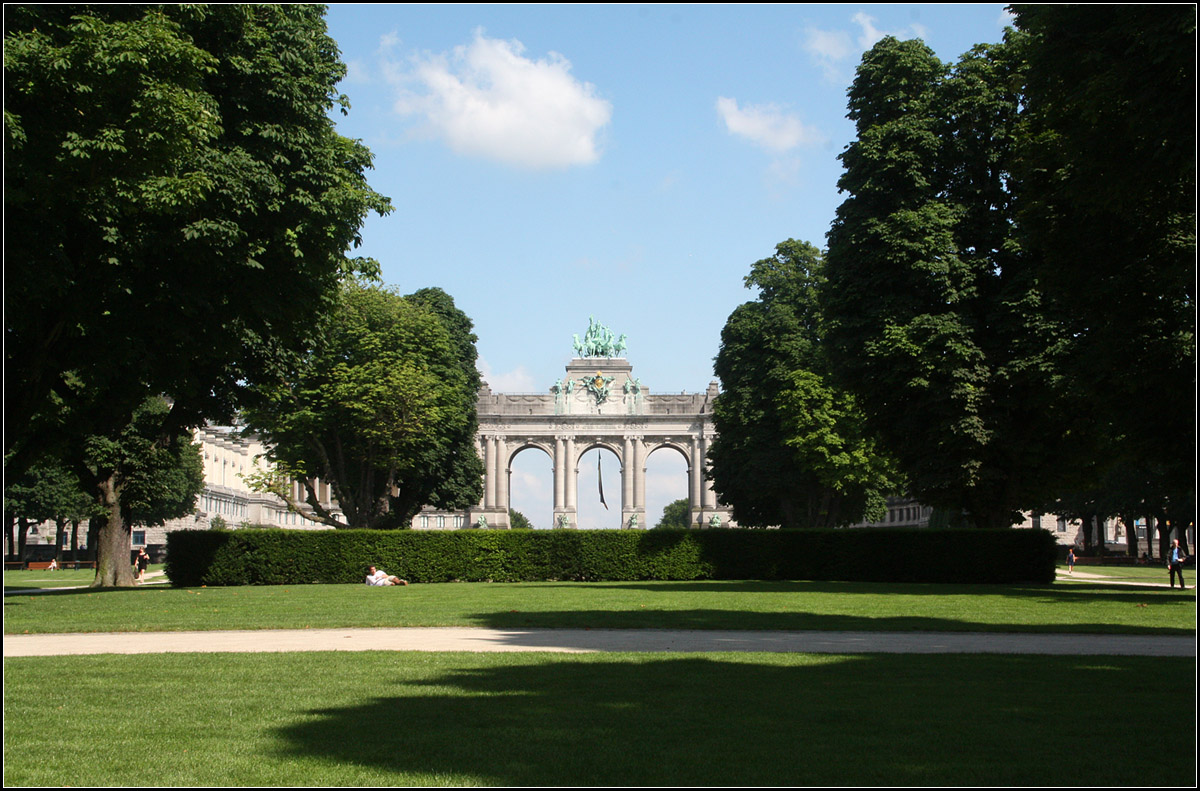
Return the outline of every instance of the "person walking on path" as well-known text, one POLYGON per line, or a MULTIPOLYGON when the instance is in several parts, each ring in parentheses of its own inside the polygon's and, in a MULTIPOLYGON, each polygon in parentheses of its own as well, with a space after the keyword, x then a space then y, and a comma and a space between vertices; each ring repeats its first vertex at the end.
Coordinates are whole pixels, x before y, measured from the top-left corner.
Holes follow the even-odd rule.
POLYGON ((1073 547, 1068 550, 1067 561, 1068 573, 1073 575, 1073 569, 1075 562, 1075 556, 1074 552, 1073 547))
POLYGON ((1180 546, 1178 539, 1173 539, 1171 549, 1168 555, 1167 565, 1169 570, 1170 580, 1170 587, 1174 587, 1175 576, 1178 575, 1181 590, 1186 590, 1183 574, 1183 564, 1186 559, 1186 556, 1180 546))
POLYGON ((149 562, 149 557, 144 547, 140 547, 135 559, 135 563, 137 572, 136 579, 137 582, 144 582, 145 575, 149 562))

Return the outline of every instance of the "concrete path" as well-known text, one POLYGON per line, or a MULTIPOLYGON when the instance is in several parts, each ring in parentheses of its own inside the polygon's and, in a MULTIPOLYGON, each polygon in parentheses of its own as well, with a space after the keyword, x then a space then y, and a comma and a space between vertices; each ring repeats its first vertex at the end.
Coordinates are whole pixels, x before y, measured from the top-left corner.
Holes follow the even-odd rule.
POLYGON ((720 651, 834 653, 968 653, 1100 655, 1196 656, 1196 639, 1191 636, 1089 635, 1053 634, 916 632, 879 632, 562 629, 386 628, 378 629, 340 629, 5 635, 4 657, 114 653, 342 651, 426 651, 591 652, 606 651, 709 652, 720 651))
MULTIPOLYGON (((835 653, 993 653, 1014 654, 1196 656, 1196 639, 1189 636, 928 632, 730 631, 705 630, 535 629, 507 630, 476 628, 339 629, 5 635, 3 657, 95 654, 110 653, 343 651, 398 650, 421 651, 594 652, 609 651, 664 652, 710 652, 719 651, 835 653)), ((149 572, 147 584, 167 583, 163 572, 149 572)), ((1077 570, 1074 577, 1088 580, 1105 578, 1077 570)), ((14 590, 22 595, 62 589, 14 590)), ((1154 583, 1128 583, 1164 587, 1154 583)))

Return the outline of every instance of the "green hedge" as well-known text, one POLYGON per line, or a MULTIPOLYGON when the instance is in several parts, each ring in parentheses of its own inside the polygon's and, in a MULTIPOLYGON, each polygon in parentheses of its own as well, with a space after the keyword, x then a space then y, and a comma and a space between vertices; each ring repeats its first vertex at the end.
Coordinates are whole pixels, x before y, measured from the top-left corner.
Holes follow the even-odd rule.
POLYGON ((730 579, 969 583, 1052 582, 1055 570, 1055 540, 1043 530, 911 529, 788 530, 713 529, 701 530, 528 530, 394 531, 348 530, 310 531, 257 529, 226 531, 175 531, 168 534, 166 571, 173 583, 180 586, 362 582, 368 563, 413 582, 574 580, 578 581, 730 579))

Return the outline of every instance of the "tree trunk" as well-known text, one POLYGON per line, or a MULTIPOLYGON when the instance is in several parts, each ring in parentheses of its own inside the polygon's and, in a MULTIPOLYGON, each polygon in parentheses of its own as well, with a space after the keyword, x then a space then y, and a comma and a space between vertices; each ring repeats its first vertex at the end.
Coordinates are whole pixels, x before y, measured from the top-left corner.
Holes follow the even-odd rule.
POLYGON ((1096 543, 1098 554, 1103 555, 1106 551, 1105 520, 1099 514, 1095 514, 1090 517, 1092 522, 1096 537, 1096 543))
POLYGON ((1159 549, 1158 557, 1163 560, 1167 557, 1170 540, 1169 531, 1164 514, 1160 513, 1155 517, 1159 549))
POLYGON ((10 513, 7 516, 6 522, 8 558, 15 561, 18 558, 17 549, 15 524, 16 522, 16 517, 10 513))
POLYGON ((1084 514, 1081 518, 1081 527, 1079 532, 1083 542, 1082 551, 1085 554, 1090 554, 1092 546, 1092 534, 1091 517, 1084 514))
POLYGON ((100 500, 106 511, 98 531, 97 552, 97 574, 90 587, 131 587, 135 586, 131 558, 131 528, 124 520, 120 506, 120 490, 115 470, 98 483, 100 500))
POLYGON ((71 550, 71 561, 78 561, 79 535, 80 519, 73 519, 71 522, 72 527, 71 550))
POLYGON ((1138 557, 1138 549, 1139 547, 1136 524, 1136 518, 1127 516, 1120 516, 1120 521, 1125 526, 1127 549, 1127 556, 1133 558, 1138 557))
POLYGON ((54 558, 59 568, 62 568, 63 558, 63 539, 65 527, 65 519, 55 519, 55 549, 54 558))
POLYGON ((22 517, 18 517, 17 522, 17 553, 16 560, 23 562, 26 560, 25 555, 26 551, 28 530, 30 525, 29 520, 22 517))
POLYGON ((93 562, 97 562, 97 546, 99 542, 99 536, 100 526, 103 520, 97 517, 93 517, 89 519, 87 537, 87 552, 86 559, 93 562))
POLYGON ((1191 518, 1191 514, 1181 510, 1171 513, 1170 523, 1170 527, 1167 532, 1167 543, 1170 544, 1170 539, 1175 538, 1179 540, 1181 550, 1188 556, 1192 555, 1191 549, 1188 542, 1187 528, 1191 518))

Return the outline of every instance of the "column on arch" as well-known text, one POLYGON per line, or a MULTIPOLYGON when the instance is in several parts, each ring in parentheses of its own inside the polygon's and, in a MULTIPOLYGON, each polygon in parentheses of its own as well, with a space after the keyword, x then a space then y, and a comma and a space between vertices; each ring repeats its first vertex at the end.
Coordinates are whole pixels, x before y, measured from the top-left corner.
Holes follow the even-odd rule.
POLYGON ((714 511, 717 506, 715 491, 712 487, 712 481, 705 476, 709 466, 707 458, 707 453, 713 438, 712 434, 704 434, 702 438, 699 464, 701 471, 702 488, 701 493, 702 499, 701 506, 706 511, 714 511))
MULTIPOLYGON (((495 506, 506 515, 509 509, 509 495, 511 472, 508 456, 508 444, 505 437, 496 436, 496 474, 497 481, 495 506)), ((507 516, 505 516, 505 524, 507 524, 507 516)))
POLYGON ((703 507, 701 502, 703 479, 703 463, 699 437, 693 436, 691 441, 689 465, 690 507, 693 512, 703 507))
POLYGON ((642 436, 633 436, 633 453, 631 465, 634 474, 632 495, 634 507, 640 515, 640 519, 645 523, 645 492, 646 460, 645 449, 642 436))
POLYGON ((633 442, 629 435, 624 437, 621 462, 622 468, 622 501, 621 505, 622 517, 625 520, 627 512, 636 511, 636 505, 633 494, 634 490, 635 465, 633 463, 633 442))
POLYGON ((576 512, 578 466, 576 456, 574 436, 568 436, 565 443, 565 484, 564 501, 566 509, 574 516, 576 512))
POLYGON ((485 466, 484 509, 490 509, 495 506, 496 498, 496 485, 498 476, 496 472, 496 455, 495 438, 492 434, 484 437, 485 466))
POLYGON ((565 437, 560 435, 555 437, 554 456, 554 501, 553 505, 555 516, 566 507, 565 499, 566 477, 565 473, 566 463, 565 437))

